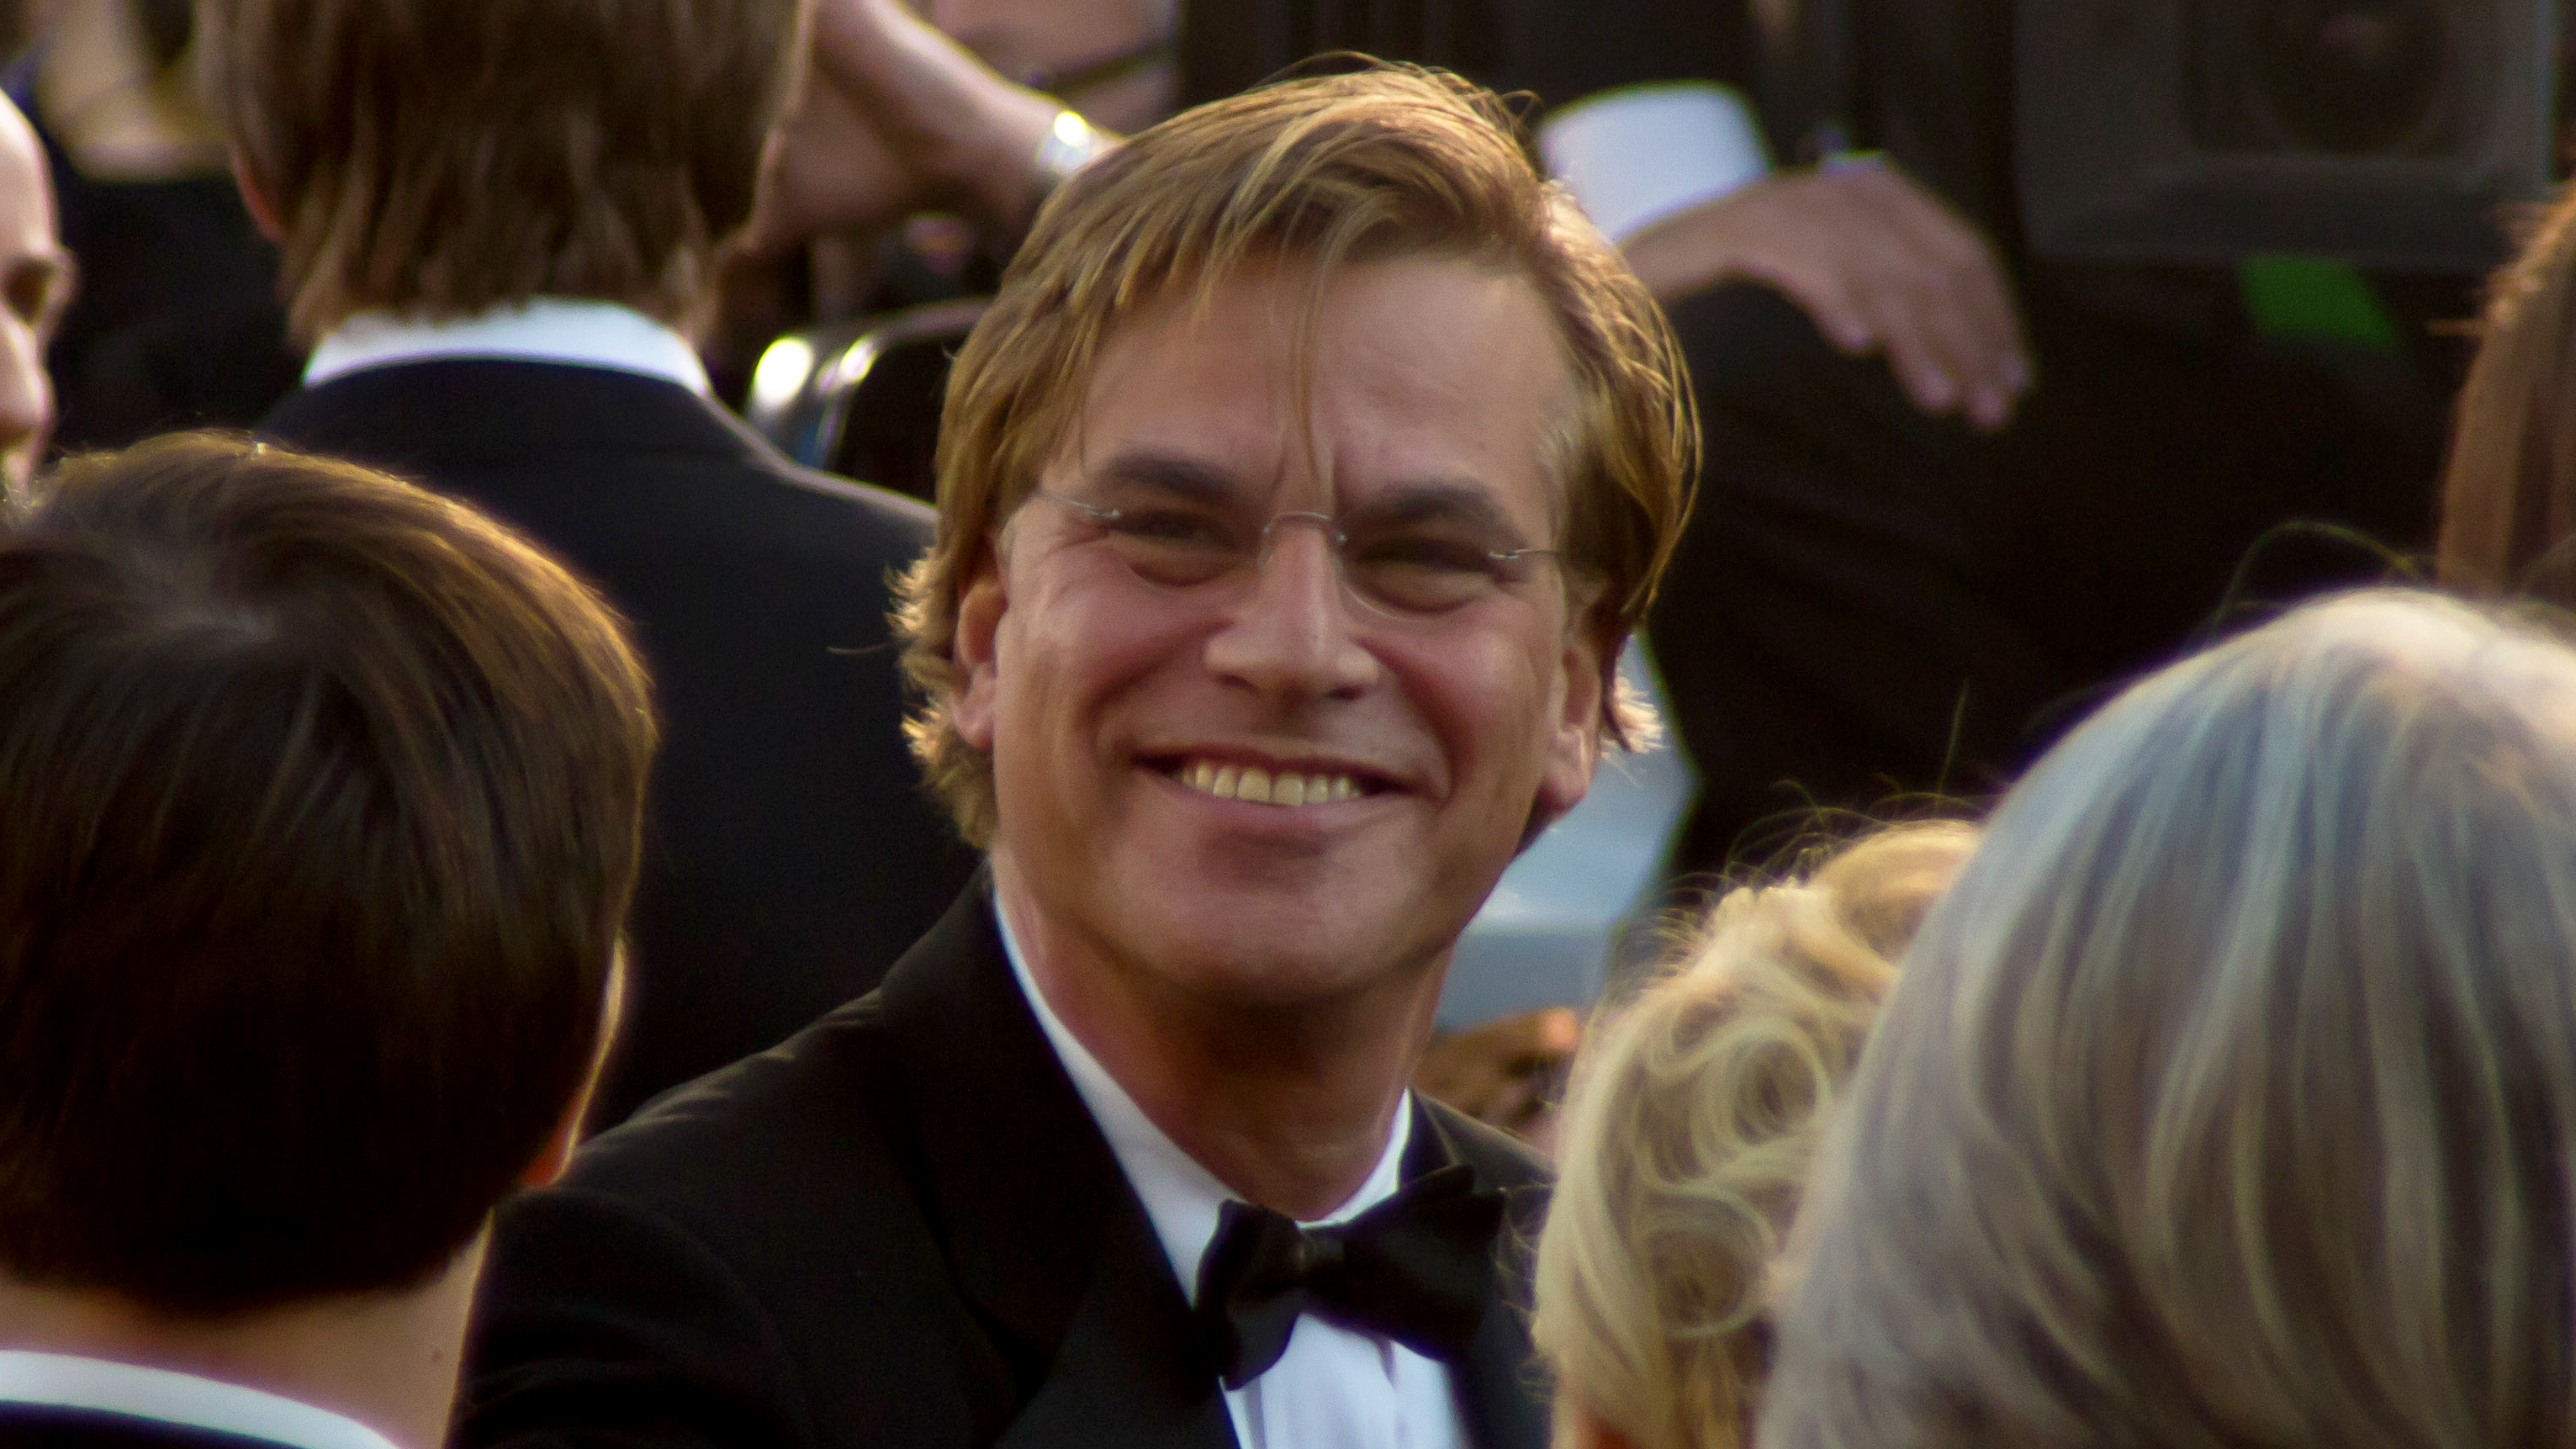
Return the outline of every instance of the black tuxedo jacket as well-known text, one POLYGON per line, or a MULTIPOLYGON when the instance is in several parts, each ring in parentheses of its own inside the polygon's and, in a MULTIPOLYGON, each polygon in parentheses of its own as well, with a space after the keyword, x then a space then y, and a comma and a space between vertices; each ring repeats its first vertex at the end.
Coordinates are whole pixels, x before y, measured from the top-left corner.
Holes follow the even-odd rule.
POLYGON ((290 1449, 271 1440, 245 1437, 125 1415, 46 1406, 0 1402, 0 1449, 290 1449))
MULTIPOLYGON (((989 882, 980 880, 873 992, 772 1051, 677 1092, 582 1150, 566 1182, 505 1207, 498 1224, 469 1360, 459 1445, 890 1449, 1104 1445, 1228 1449, 1235 1437, 1214 1371, 1192 1344, 1186 1299, 1145 1213, 1017 986, 993 922, 989 882)), ((1506 1285, 1489 1305, 1470 1355, 1454 1368, 1464 1422, 1482 1449, 1543 1449, 1549 1424, 1522 1314, 1506 1285)), ((1435 1105, 1417 1115, 1407 1175, 1459 1160, 1512 1198, 1512 1244, 1534 1240, 1546 1171, 1524 1147, 1435 1105)), ((1526 1282, 1513 1246, 1498 1283, 1526 1282)))
POLYGON ((631 926, 634 954, 626 1032, 592 1121, 613 1124, 649 1096, 776 1043, 864 991, 940 914, 974 870, 974 858, 923 791, 900 731, 903 695, 888 624, 890 572, 909 566, 930 541, 933 516, 916 502, 797 468, 715 405, 668 381, 603 369, 536 362, 441 360, 362 370, 291 395, 269 416, 262 431, 291 446, 353 458, 415 479, 482 508, 535 538, 596 584, 633 623, 652 670, 666 730, 648 817, 646 858, 631 926))

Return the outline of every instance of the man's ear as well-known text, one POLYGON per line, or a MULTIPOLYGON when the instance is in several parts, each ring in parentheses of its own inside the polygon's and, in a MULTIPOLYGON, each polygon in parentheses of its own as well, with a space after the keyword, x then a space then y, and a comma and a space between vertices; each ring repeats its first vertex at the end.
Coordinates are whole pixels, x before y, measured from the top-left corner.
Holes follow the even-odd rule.
POLYGON ((1560 668, 1565 693, 1553 724, 1532 822, 1523 845, 1584 800, 1600 756, 1604 702, 1615 688, 1617 665, 1625 634, 1584 619, 1568 630, 1560 668))
POLYGON ((627 975, 624 945, 621 941, 612 955, 608 980, 603 995, 598 1036, 589 1068, 544 1145, 520 1175, 521 1184, 533 1188, 547 1187, 565 1175, 582 1135, 581 1129, 622 1024, 627 975))
POLYGON ((287 239, 287 230, 282 221, 282 213, 267 190, 256 178, 242 152, 235 147, 229 151, 230 170, 246 209, 260 234, 272 244, 283 245, 287 239))
POLYGON ((1008 594, 997 546, 990 540, 978 551, 961 588, 952 658, 961 677, 951 698, 951 716, 960 737, 977 750, 988 752, 993 748, 995 711, 997 706, 997 655, 1000 625, 1008 610, 1008 594))

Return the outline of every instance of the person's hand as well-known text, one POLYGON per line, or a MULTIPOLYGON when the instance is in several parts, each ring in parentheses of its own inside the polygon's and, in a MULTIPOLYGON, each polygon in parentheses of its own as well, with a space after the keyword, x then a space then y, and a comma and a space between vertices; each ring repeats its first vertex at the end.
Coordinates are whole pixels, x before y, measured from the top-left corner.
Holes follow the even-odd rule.
POLYGON ((812 62, 801 93, 764 157, 760 204, 743 244, 755 252, 778 251, 820 234, 879 229, 921 211, 953 211, 1005 236, 1024 228, 1042 188, 1037 152, 1062 107, 1051 99, 1003 80, 897 0, 818 0, 813 18, 812 62))
POLYGON ((1510 1131, 1552 1155, 1557 1100, 1566 1070, 1580 1040, 1580 1020, 1574 1011, 1560 1007, 1517 1014, 1444 1036, 1434 1040, 1413 1076, 1416 1090, 1484 1123, 1510 1131))
POLYGON ((1933 194, 1891 166, 1869 163, 1775 175, 1676 214, 1637 233, 1623 247, 1632 266, 1658 298, 1668 302, 1723 281, 1753 281, 1778 289, 1808 313, 1822 336, 1852 355, 1882 352, 1911 401, 1926 414, 1960 413, 1981 430, 2001 428, 2032 378, 2020 320, 2000 263, 1986 238, 1933 194))
POLYGON ((924 208, 929 187, 853 102, 836 87, 809 73, 804 89, 765 151, 755 213, 741 244, 745 250, 764 256, 792 249, 817 236, 847 232, 874 232, 924 208))

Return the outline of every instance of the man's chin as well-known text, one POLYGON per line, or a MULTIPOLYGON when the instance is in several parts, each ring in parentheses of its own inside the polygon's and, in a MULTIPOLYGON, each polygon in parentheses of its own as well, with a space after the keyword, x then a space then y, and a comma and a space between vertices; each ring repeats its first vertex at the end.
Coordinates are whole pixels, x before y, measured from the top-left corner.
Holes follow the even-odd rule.
POLYGON ((1247 1006, 1284 1008, 1340 998, 1416 971, 1445 952, 1442 944, 1456 935, 1423 930, 1423 920, 1437 914, 1427 902, 1399 908, 1306 893, 1214 891, 1192 897, 1181 887, 1164 896, 1171 910, 1152 912, 1159 920, 1134 922, 1139 937, 1157 938, 1164 975, 1198 994, 1247 1006))

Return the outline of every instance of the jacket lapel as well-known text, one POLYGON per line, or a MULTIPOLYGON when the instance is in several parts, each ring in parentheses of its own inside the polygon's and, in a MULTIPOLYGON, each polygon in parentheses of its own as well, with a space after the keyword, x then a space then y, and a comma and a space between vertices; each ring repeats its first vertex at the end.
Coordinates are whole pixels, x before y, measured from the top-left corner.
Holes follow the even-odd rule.
MULTIPOLYGON (((995 1449, 1041 1449, 1112 1442, 1154 1449, 1235 1449, 1233 1426, 1215 1377, 1192 1337, 1187 1300, 1137 1198, 1022 996, 994 926, 989 867, 929 934, 890 971, 880 992, 897 1066, 889 1081, 911 1123, 931 1220, 940 1225, 959 1292, 990 1327, 1014 1378, 1015 1403, 996 1425, 995 1449)), ((1524 1147, 1419 1098, 1405 1179, 1460 1161, 1508 1199, 1502 1268, 1482 1323, 1455 1375, 1463 1420, 1477 1449, 1546 1449, 1549 1439, 1548 1388, 1535 1362, 1527 1325, 1528 1255, 1546 1205, 1546 1166, 1524 1147)))
MULTIPOLYGON (((1187 1308, 1158 1245, 1147 1242, 1158 1262, 1139 1266, 1128 1253, 1100 1253, 1051 1373, 1021 1414, 995 1443, 995 1449, 1041 1449, 1045 1446, 1117 1444, 1172 1449, 1236 1449, 1234 1428, 1213 1372, 1205 1365, 1189 1336, 1187 1308)), ((1147 1232, 1139 1210, 1136 1231, 1147 1232)))
POLYGON ((1453 1366, 1453 1375, 1468 1436, 1477 1449, 1547 1449, 1551 1435, 1551 1387, 1528 1334, 1531 1255, 1545 1211, 1548 1181, 1544 1164, 1525 1148, 1442 1107, 1416 1097, 1414 1133, 1404 1172, 1407 1180, 1452 1163, 1467 1163, 1475 1172, 1478 1187, 1503 1191, 1507 1205, 1505 1224, 1496 1251, 1502 1256, 1485 1313, 1464 1358, 1453 1366))
POLYGON ((936 928, 891 970, 881 988, 906 1116, 913 1123, 930 1218, 940 1226, 958 1291, 991 1328, 1014 1379, 1016 1403, 994 1442, 1015 1449, 1110 1442, 1182 1449, 1232 1449, 1234 1433, 1221 1396, 1190 1335, 1187 1302, 1133 1190, 1042 1032, 1011 971, 994 922, 989 866, 936 928))

